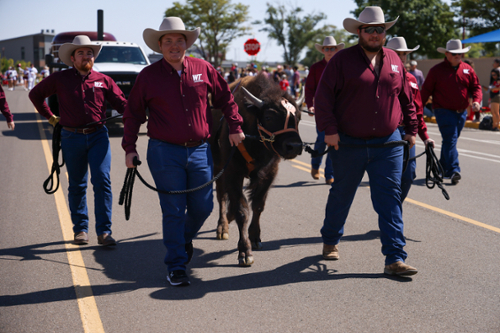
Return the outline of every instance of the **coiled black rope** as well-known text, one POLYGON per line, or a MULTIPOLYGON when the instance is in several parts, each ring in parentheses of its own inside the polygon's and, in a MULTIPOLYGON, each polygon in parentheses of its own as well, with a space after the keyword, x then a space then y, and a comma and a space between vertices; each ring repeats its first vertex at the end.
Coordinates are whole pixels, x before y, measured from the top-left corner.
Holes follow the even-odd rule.
POLYGON ((58 122, 54 128, 52 140, 52 155, 53 159, 50 176, 44 181, 43 186, 45 193, 50 194, 54 193, 58 190, 60 183, 59 178, 60 172, 60 168, 65 164, 63 156, 61 164, 59 164, 59 155, 61 148, 61 133, 62 127, 58 122))
POLYGON ((442 185, 443 180, 444 172, 443 168, 435 154, 433 148, 432 144, 427 144, 425 149, 426 159, 426 184, 427 188, 432 189, 436 186, 441 189, 442 193, 446 200, 450 199, 449 195, 442 185))
MULTIPOLYGON (((65 164, 63 156, 61 164, 58 163, 60 150, 61 150, 61 131, 63 126, 58 123, 54 126, 54 128, 52 139, 52 153, 53 159, 50 176, 44 181, 43 186, 45 193, 49 194, 53 194, 58 190, 60 183, 60 168, 65 164)), ((86 128, 92 125, 110 120, 122 116, 121 114, 114 116, 97 121, 89 123, 85 125, 75 128, 86 128)))
POLYGON ((212 184, 221 177, 227 167, 233 156, 237 146, 233 146, 230 152, 230 154, 224 166, 219 173, 208 182, 199 186, 195 188, 183 190, 175 190, 171 191, 165 190, 160 190, 147 183, 137 170, 137 166, 141 165, 143 163, 135 157, 133 162, 136 168, 129 168, 128 167, 123 186, 120 193, 119 205, 125 205, 125 214, 126 220, 129 220, 130 214, 133 187, 136 175, 141 181, 144 185, 150 189, 159 193, 171 195, 191 193, 199 190, 208 186, 212 184))

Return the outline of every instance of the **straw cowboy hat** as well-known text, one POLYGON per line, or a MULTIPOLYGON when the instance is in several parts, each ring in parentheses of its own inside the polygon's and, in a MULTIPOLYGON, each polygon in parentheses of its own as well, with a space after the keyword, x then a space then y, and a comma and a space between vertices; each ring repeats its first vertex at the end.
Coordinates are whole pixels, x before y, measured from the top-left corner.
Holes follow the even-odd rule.
POLYGON ((201 29, 199 27, 194 30, 190 31, 186 30, 183 21, 178 17, 165 17, 163 21, 158 30, 148 28, 144 30, 143 34, 143 38, 148 47, 154 51, 158 53, 162 53, 159 47, 158 42, 163 35, 170 33, 178 33, 182 34, 186 36, 186 44, 187 48, 191 47, 198 37, 201 29))
POLYGON ((58 51, 59 59, 65 64, 69 66, 73 66, 73 62, 71 60, 71 56, 73 52, 77 49, 85 47, 92 48, 94 55, 94 59, 97 58, 103 45, 93 43, 88 36, 84 35, 78 35, 74 38, 72 43, 65 43, 61 45, 58 51))
POLYGON ((399 16, 393 21, 385 23, 385 19, 384 14, 381 8, 377 6, 368 6, 359 14, 358 20, 350 18, 344 19, 343 24, 345 30, 353 34, 357 34, 357 30, 360 26, 365 25, 379 25, 384 24, 386 30, 393 26, 396 22, 398 20, 399 16))
POLYGON ((322 48, 325 47, 334 46, 339 50, 343 49, 345 44, 343 43, 337 44, 337 43, 334 37, 330 36, 326 36, 328 37, 325 37, 322 45, 315 43, 315 48, 320 52, 322 52, 322 48))
POLYGON ((446 49, 438 46, 437 50, 438 52, 443 53, 449 52, 452 53, 460 53, 458 54, 467 53, 470 49, 471 47, 462 48, 462 44, 460 40, 458 39, 453 39, 448 41, 446 45, 446 49))
POLYGON ((394 37, 387 43, 386 47, 395 51, 402 52, 411 52, 415 51, 420 48, 418 44, 415 48, 411 49, 408 48, 404 37, 394 37))

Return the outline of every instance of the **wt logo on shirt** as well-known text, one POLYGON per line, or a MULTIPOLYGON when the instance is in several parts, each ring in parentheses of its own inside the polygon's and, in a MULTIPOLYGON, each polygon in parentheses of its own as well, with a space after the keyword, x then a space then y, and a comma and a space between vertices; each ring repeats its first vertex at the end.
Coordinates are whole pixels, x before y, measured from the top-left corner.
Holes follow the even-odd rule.
POLYGON ((463 73, 465 74, 469 74, 469 69, 463 69, 463 73))
POLYGON ((202 74, 194 74, 196 75, 191 75, 193 76, 193 80, 195 83, 198 82, 203 82, 203 80, 201 78, 202 74))
POLYGON ((103 83, 101 82, 94 82, 94 86, 100 88, 104 87, 103 86, 103 83))
POLYGON ((391 65, 393 73, 394 72, 399 73, 398 69, 398 65, 391 65))

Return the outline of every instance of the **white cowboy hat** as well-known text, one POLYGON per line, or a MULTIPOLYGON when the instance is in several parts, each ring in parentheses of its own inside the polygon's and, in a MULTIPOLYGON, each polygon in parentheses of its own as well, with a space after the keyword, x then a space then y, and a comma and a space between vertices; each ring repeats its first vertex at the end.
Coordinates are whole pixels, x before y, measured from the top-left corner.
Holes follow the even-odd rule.
POLYGON ((178 17, 165 17, 163 21, 158 30, 148 28, 144 30, 143 34, 143 38, 148 47, 157 53, 161 53, 158 42, 163 35, 170 33, 178 33, 182 34, 186 36, 186 46, 187 48, 191 47, 198 37, 201 29, 199 27, 194 30, 190 31, 186 30, 183 21, 178 17))
POLYGON ((74 37, 74 38, 72 43, 65 43, 61 45, 58 51, 58 55, 60 60, 65 64, 69 66, 73 66, 73 62, 71 60, 71 56, 73 52, 77 49, 85 47, 92 48, 94 55, 95 60, 98 56, 103 45, 93 43, 88 36, 84 35, 78 35, 74 37))
POLYGON ((315 43, 315 48, 320 52, 322 52, 323 47, 334 46, 339 50, 343 49, 345 44, 343 43, 337 44, 337 43, 334 37, 330 36, 326 36, 328 37, 325 37, 322 45, 315 43))
POLYGON ((392 49, 392 50, 400 52, 411 52, 415 51, 420 48, 418 44, 415 48, 411 49, 408 48, 404 37, 394 37, 387 43, 386 48, 392 49))
POLYGON ((458 54, 467 53, 470 49, 471 47, 462 48, 462 44, 460 40, 458 39, 453 39, 448 41, 446 45, 446 49, 438 46, 437 50, 438 52, 443 53, 449 52, 452 53, 460 53, 458 54))
POLYGON ((399 17, 399 16, 393 21, 385 23, 385 19, 384 14, 381 8, 377 6, 368 6, 359 14, 358 20, 350 18, 344 19, 343 24, 345 30, 353 34, 357 34, 357 30, 360 26, 365 25, 385 25, 385 29, 387 30, 395 24, 399 17))

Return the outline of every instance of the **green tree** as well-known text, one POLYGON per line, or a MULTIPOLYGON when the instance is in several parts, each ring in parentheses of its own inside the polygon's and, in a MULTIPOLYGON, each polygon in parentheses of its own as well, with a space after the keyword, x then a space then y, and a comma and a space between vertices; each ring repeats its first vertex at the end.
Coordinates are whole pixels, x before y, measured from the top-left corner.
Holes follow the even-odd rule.
POLYGON ((322 45, 323 41, 326 36, 333 36, 338 43, 344 43, 346 48, 353 45, 354 43, 348 40, 348 33, 343 30, 339 30, 333 25, 326 25, 321 28, 317 30, 317 34, 308 42, 307 46, 307 50, 306 54, 304 58, 301 62, 304 66, 310 66, 316 62, 320 61, 324 56, 323 54, 319 52, 315 47, 315 43, 322 45))
MULTIPOLYGON (((311 13, 303 16, 303 10, 299 7, 292 7, 281 5, 274 6, 267 3, 266 17, 264 20, 265 26, 259 31, 264 31, 268 33, 268 37, 277 41, 278 45, 282 46, 284 51, 283 56, 284 62, 290 65, 294 65, 298 63, 300 54, 302 51, 318 33, 316 26, 320 21, 326 19, 326 15, 322 13, 318 14, 311 13)), ((262 24, 262 21, 256 21, 252 24, 262 24)))
POLYGON ((185 5, 178 2, 174 2, 172 7, 165 10, 165 17, 176 16, 182 19, 187 29, 190 30, 200 27, 201 31, 200 36, 193 46, 197 47, 204 59, 211 62, 216 67, 220 65, 225 56, 227 48, 233 39, 244 35, 252 28, 241 25, 248 21, 248 6, 239 3, 234 5, 228 0, 187 0, 185 5))
POLYGON ((454 14, 451 10, 449 5, 440 0, 363 0, 354 0, 359 7, 352 12, 357 17, 366 6, 374 5, 379 6, 383 9, 386 21, 391 21, 395 19, 399 16, 397 23, 387 31, 388 38, 398 36, 404 37, 409 47, 420 45, 418 50, 410 54, 411 59, 417 56, 432 58, 441 58, 443 55, 437 52, 437 47, 445 47, 448 40, 459 37, 454 20, 454 14))
MULTIPOLYGON (((458 25, 461 27, 469 30, 469 34, 466 38, 496 30, 500 27, 500 0, 454 0, 452 3, 452 7, 457 15, 460 19, 458 25)), ((490 43, 484 43, 485 50, 489 53, 494 53, 497 49, 497 42, 492 42, 490 43)))

